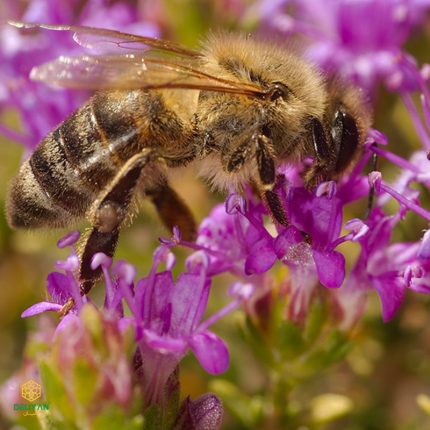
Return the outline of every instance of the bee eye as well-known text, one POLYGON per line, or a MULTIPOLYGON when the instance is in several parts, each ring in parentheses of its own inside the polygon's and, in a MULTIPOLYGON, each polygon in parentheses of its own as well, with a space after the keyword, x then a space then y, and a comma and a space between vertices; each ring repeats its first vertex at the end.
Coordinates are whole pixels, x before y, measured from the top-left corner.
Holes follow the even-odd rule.
POLYGON ((359 134, 356 122, 352 116, 345 112, 338 110, 335 116, 333 126, 331 132, 334 144, 337 149, 337 160, 335 168, 336 172, 342 172, 348 165, 356 152, 359 141, 359 134))
POLYGON ((287 99, 292 92, 286 85, 280 82, 274 82, 268 91, 269 100, 274 101, 280 98, 287 100, 287 99))

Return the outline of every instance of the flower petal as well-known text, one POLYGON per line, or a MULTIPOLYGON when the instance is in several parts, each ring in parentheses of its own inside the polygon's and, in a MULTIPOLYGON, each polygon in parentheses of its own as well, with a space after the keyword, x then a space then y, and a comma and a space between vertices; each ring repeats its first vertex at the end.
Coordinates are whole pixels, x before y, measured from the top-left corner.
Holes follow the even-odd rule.
POLYGON ((226 343, 212 332, 206 331, 204 332, 195 334, 189 341, 190 346, 203 368, 210 374, 220 374, 227 370, 229 363, 229 354, 226 343))
POLYGON ((277 237, 274 244, 274 249, 276 254, 279 259, 283 260, 287 254, 291 246, 299 243, 303 241, 303 237, 299 230, 293 226, 290 226, 277 237))
POLYGON ((170 300, 173 305, 173 309, 171 321, 171 327, 169 333, 178 337, 182 335, 188 336, 197 326, 201 319, 206 309, 210 290, 210 281, 203 271, 202 275, 196 275, 188 273, 184 273, 180 274, 170 296, 170 300))
POLYGON ((185 340, 181 339, 164 336, 160 336, 154 332, 150 330, 144 330, 143 334, 146 344, 150 347, 164 354, 168 353, 179 354, 184 354, 187 348, 187 344, 185 340))
POLYGON ((391 272, 373 279, 373 286, 377 291, 381 302, 383 321, 387 322, 392 319, 400 306, 403 300, 406 286, 405 285, 402 278, 397 275, 397 272, 391 272))
POLYGON ((21 315, 22 318, 26 318, 32 316, 48 311, 53 311, 57 312, 61 310, 62 306, 58 304, 50 302, 40 302, 31 306, 24 311, 21 315))
POLYGON ((71 296, 71 290, 70 279, 65 275, 61 273, 57 272, 51 272, 47 277, 47 289, 54 302, 58 304, 64 305, 71 296))
POLYGON ((336 251, 321 251, 313 249, 313 256, 315 263, 319 280, 320 280, 321 284, 328 288, 339 288, 342 284, 345 277, 345 259, 343 255, 336 251))
POLYGON ((276 256, 274 252, 273 246, 264 238, 255 243, 251 249, 245 263, 245 273, 248 275, 264 273, 272 267, 276 260, 276 256))

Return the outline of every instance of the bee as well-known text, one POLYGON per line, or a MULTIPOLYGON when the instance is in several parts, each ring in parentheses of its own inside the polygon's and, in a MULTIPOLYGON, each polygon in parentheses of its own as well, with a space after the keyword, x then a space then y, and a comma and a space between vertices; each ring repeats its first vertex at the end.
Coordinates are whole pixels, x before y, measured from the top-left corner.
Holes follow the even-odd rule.
POLYGON ((221 190, 240 190, 245 183, 252 183, 265 203, 275 222, 288 226, 288 217, 274 188, 277 165, 312 157, 313 162, 303 174, 304 186, 312 188, 322 181, 338 179, 359 157, 370 123, 369 111, 358 89, 325 75, 294 51, 270 42, 258 41, 240 34, 220 33, 209 36, 198 51, 171 42, 104 29, 74 26, 57 26, 10 22, 18 28, 40 28, 71 32, 75 41, 94 52, 76 57, 62 57, 33 69, 30 78, 63 87, 96 90, 92 98, 43 139, 29 159, 23 163, 11 185, 7 201, 8 224, 16 228, 64 227, 86 216, 91 224, 80 253, 80 275, 82 293, 87 293, 100 274, 91 269, 91 258, 97 251, 113 256, 121 227, 126 223, 136 195, 142 194, 153 202, 163 222, 170 229, 177 225, 185 239, 192 240, 196 233, 196 225, 189 209, 169 184, 169 172, 182 166, 195 165, 200 174, 221 190))

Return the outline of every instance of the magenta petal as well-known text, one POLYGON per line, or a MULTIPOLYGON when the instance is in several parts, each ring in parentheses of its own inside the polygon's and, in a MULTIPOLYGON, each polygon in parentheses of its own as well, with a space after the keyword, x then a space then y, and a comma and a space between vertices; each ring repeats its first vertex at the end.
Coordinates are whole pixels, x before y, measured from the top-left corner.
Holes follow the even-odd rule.
POLYGON ((62 308, 62 306, 58 304, 49 302, 40 302, 31 306, 24 311, 21 315, 22 318, 24 318, 32 316, 48 311, 54 311, 59 312, 62 308))
POLYGON ((313 256, 315 263, 319 280, 320 280, 321 284, 328 288, 339 288, 342 284, 345 277, 345 259, 343 255, 336 251, 320 251, 313 249, 313 256))
POLYGON ((397 273, 390 273, 385 276, 374 278, 373 283, 374 288, 377 290, 382 306, 382 311, 383 321, 387 322, 392 319, 403 301, 405 290, 405 286, 402 279, 397 276, 397 273))
POLYGON ((286 255, 291 246, 303 241, 303 237, 299 230, 293 226, 290 226, 277 237, 275 241, 274 248, 276 254, 279 259, 283 259, 286 255))
POLYGON ((420 247, 418 251, 418 257, 424 259, 429 259, 430 257, 430 230, 427 230, 423 236, 423 238, 420 244, 420 247))
POLYGON ((276 256, 271 245, 267 241, 266 239, 262 239, 258 242, 254 244, 246 260, 245 265, 245 272, 247 275, 263 273, 270 269, 276 261, 276 256))
POLYGON ((62 305, 66 303, 71 296, 71 290, 70 279, 65 275, 61 273, 57 272, 51 272, 47 277, 47 289, 54 302, 62 305))
POLYGON ((162 353, 184 354, 187 348, 187 344, 185 340, 181 339, 173 338, 165 336, 160 336, 150 330, 144 330, 144 338, 147 345, 152 348, 162 353))
POLYGON ((70 312, 62 318, 55 331, 55 336, 61 335, 61 334, 64 330, 68 330, 68 327, 71 326, 70 331, 66 332, 70 333, 74 332, 74 330, 78 331, 81 324, 80 319, 78 315, 72 312, 70 312))
POLYGON ((210 374, 220 374, 227 370, 229 363, 229 354, 226 343, 212 332, 206 331, 204 332, 195 334, 189 341, 190 346, 203 368, 210 374))
POLYGON ((58 248, 63 248, 67 246, 71 246, 75 244, 76 243, 80 236, 80 232, 76 230, 70 232, 59 240, 57 243, 58 248))

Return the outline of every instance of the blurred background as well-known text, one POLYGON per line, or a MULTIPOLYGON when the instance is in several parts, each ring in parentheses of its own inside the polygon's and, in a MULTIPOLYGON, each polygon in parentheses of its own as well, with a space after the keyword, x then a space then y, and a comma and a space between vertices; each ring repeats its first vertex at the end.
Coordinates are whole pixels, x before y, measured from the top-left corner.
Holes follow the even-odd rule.
MULTIPOLYGON (((3 80, 0 90, 0 122, 9 132, 0 135, 0 383, 10 378, 21 365, 26 338, 37 323, 37 318, 22 320, 20 315, 24 309, 45 297, 45 282, 47 274, 53 270, 55 261, 66 256, 66 251, 56 249, 56 242, 67 230, 11 231, 5 220, 5 199, 9 182, 38 139, 85 99, 87 95, 35 88, 22 81, 32 66, 74 49, 73 43, 60 41, 48 52, 32 51, 4 27, 0 31, 0 76, 3 80), (56 111, 45 124, 37 124, 37 116, 46 111, 40 104, 65 97, 70 102, 56 111), (9 81, 8 91, 23 91, 28 100, 10 102, 1 92, 5 85, 5 75, 9 81), (39 93, 50 91, 44 99, 37 98, 39 93), (26 137, 19 142, 14 134, 26 137)), ((301 409, 306 414, 316 398, 326 393, 335 393, 350 401, 352 406, 341 411, 339 419, 325 423, 321 421, 315 428, 358 430, 414 430, 430 428, 430 418, 417 403, 417 395, 430 395, 430 297, 411 293, 391 323, 383 324, 376 294, 371 294, 365 316, 348 336, 349 348, 343 358, 304 377, 288 395, 289 407, 301 409)), ((8 18, 67 23, 90 23, 163 37, 195 47, 208 31, 222 28, 237 31, 263 33, 268 31, 259 21, 255 0, 160 0, 100 1, 0 0, 0 18, 8 18)), ((267 399, 273 381, 269 370, 264 367, 247 340, 245 314, 238 310, 218 323, 214 330, 230 344, 231 362, 230 370, 217 381, 202 370, 193 356, 187 356, 181 368, 182 393, 194 397, 211 390, 218 391, 225 402, 226 410, 224 428, 228 430, 254 428, 246 419, 253 409, 263 407, 261 399, 267 399)), ((117 258, 128 260, 138 268, 138 275, 146 274, 150 266, 153 252, 160 236, 168 236, 150 205, 144 201, 135 222, 122 232, 117 258)), ((375 98, 374 126, 388 136, 391 150, 406 157, 421 145, 399 96, 378 88, 375 98)), ((224 196, 211 192, 205 184, 195 179, 190 170, 174 186, 191 207, 198 221, 202 220, 216 203, 223 201, 224 196)), ((430 60, 430 24, 425 18, 423 24, 411 33, 405 48, 422 64, 430 60)), ((409 214, 406 220, 396 232, 398 241, 417 241, 426 227, 424 221, 409 214)), ((225 302, 225 288, 230 280, 220 278, 213 289, 208 312, 212 313, 225 302)), ((364 215, 366 201, 349 208, 348 218, 364 215)), ((351 265, 358 252, 356 245, 347 245, 342 249, 351 265)), ((381 163, 385 178, 394 178, 397 172, 394 167, 381 163)), ((314 428, 303 418, 302 424, 292 423, 288 428, 314 428)), ((430 208, 428 191, 423 190, 422 206, 430 208)), ((89 225, 84 222, 74 227, 82 231, 89 225)), ((9 428, 8 420, 2 419, 0 428, 9 428)), ((278 428, 267 422, 261 428, 278 428)), ((101 296, 100 291, 93 291, 94 297, 101 296)))

